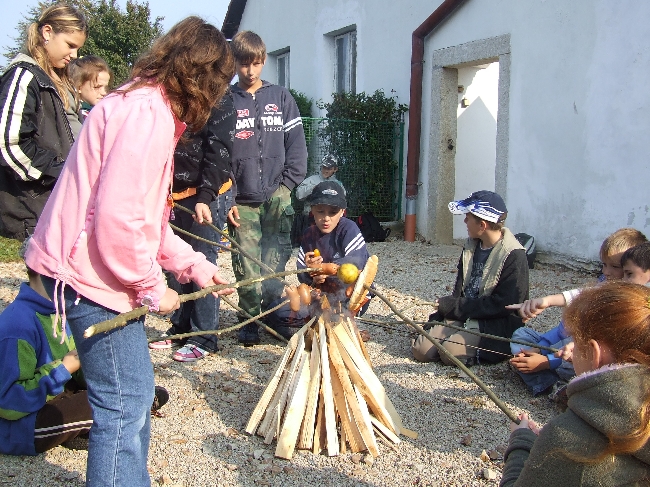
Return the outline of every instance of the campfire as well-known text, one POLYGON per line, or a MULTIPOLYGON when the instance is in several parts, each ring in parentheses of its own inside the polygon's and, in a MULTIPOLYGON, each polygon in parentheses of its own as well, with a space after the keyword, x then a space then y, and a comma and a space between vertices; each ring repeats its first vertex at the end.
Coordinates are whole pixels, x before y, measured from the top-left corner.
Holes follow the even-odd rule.
POLYGON ((312 303, 312 319, 293 335, 280 362, 252 414, 244 431, 262 436, 266 445, 277 439, 275 456, 291 460, 296 448, 310 450, 317 455, 325 449, 330 457, 347 451, 358 452, 367 451, 374 457, 379 455, 378 440, 392 446, 400 443, 399 434, 414 436, 413 432, 405 429, 398 414, 373 370, 369 356, 352 314, 363 304, 367 286, 371 285, 377 272, 377 257, 372 255, 354 284, 347 310, 337 306, 331 307, 326 294, 322 295, 317 303, 312 303))

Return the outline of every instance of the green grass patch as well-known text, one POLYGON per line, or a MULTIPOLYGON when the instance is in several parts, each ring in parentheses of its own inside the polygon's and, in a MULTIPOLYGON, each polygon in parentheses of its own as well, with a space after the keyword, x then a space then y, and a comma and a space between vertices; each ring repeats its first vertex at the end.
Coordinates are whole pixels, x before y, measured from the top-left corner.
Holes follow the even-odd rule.
POLYGON ((21 245, 21 242, 16 240, 0 237, 0 262, 15 262, 21 260, 18 253, 19 249, 21 245))

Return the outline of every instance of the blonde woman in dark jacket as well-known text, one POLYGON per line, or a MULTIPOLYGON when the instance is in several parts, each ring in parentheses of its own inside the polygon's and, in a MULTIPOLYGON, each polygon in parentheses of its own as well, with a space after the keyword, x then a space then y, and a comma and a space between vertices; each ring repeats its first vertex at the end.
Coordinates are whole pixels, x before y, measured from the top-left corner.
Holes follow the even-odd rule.
POLYGON ((78 49, 82 47, 87 37, 87 23, 82 14, 74 8, 64 4, 56 4, 44 10, 38 21, 30 25, 24 51, 15 58, 0 79, 0 183, 0 235, 21 240, 31 234, 63 166, 74 139, 66 112, 70 105, 69 93, 73 92, 67 73, 67 64, 77 56, 78 49))

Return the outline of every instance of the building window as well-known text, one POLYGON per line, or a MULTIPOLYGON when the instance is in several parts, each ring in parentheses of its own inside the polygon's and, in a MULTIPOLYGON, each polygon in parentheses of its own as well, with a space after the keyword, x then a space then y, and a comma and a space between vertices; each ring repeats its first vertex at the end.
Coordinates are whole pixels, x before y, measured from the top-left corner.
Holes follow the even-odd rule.
POLYGON ((334 77, 334 87, 336 93, 347 92, 356 93, 356 31, 351 31, 334 37, 335 58, 334 77))
POLYGON ((277 63, 277 84, 284 87, 288 89, 290 88, 290 52, 285 52, 285 53, 278 55, 276 59, 277 63))

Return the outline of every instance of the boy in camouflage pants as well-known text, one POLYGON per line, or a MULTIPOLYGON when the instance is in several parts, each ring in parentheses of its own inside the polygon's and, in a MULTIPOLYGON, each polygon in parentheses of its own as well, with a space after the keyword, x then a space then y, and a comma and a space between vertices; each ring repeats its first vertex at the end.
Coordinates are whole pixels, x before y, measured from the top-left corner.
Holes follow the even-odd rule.
MULTIPOLYGON (((305 178, 307 167, 307 151, 302 121, 295 101, 287 89, 262 81, 260 75, 266 59, 265 45, 258 35, 249 31, 242 31, 235 35, 231 43, 239 80, 232 88, 237 119, 233 144, 232 167, 235 178, 235 204, 229 213, 230 235, 246 251, 277 271, 283 271, 291 253, 291 228, 294 211, 291 205, 291 190, 305 178)), ((277 280, 267 280, 262 283, 239 288, 239 306, 252 317, 260 314, 263 303, 267 304, 280 297, 282 286, 277 280)), ((232 253, 234 274, 238 281, 259 276, 262 271, 258 265, 237 253, 232 253)), ((252 323, 239 331, 239 341, 246 345, 260 343, 258 324, 252 323)))

